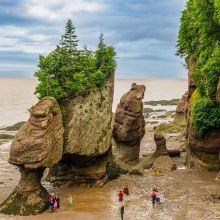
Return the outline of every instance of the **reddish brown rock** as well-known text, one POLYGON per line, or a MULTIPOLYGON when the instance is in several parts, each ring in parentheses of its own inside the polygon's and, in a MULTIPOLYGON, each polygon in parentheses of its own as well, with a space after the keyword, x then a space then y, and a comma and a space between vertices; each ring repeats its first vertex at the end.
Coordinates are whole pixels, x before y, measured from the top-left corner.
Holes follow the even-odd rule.
POLYGON ((187 104, 188 92, 186 92, 181 98, 178 103, 176 110, 175 117, 174 119, 176 123, 184 123, 185 125, 186 118, 187 108, 187 104))
POLYGON ((43 167, 50 167, 57 163, 61 159, 63 150, 63 124, 61 112, 58 104, 55 99, 52 98, 41 101, 30 109, 30 117, 28 121, 20 128, 17 134, 13 140, 10 151, 9 163, 16 165, 22 165, 26 168, 31 169, 35 169, 43 167))
POLYGON ((193 73, 195 70, 195 65, 193 61, 193 58, 189 57, 187 57, 186 60, 187 65, 188 69, 188 102, 189 100, 192 95, 192 94, 196 88, 195 83, 193 81, 193 76, 192 78, 193 73))
POLYGON ((156 150, 153 155, 150 161, 150 165, 152 166, 152 169, 156 171, 156 170, 163 173, 168 172, 170 172, 176 169, 176 165, 169 155, 166 146, 166 140, 163 134, 161 133, 155 132, 154 134, 154 138, 156 145, 156 150))
POLYGON ((190 167, 194 167, 202 169, 206 169, 211 171, 214 170, 219 170, 220 166, 219 158, 220 144, 220 131, 218 130, 214 131, 210 131, 209 133, 204 135, 203 137, 199 137, 194 129, 190 123, 188 130, 188 145, 187 166, 190 167))
POLYGON ((138 85, 134 83, 131 88, 129 92, 128 92, 121 98, 120 102, 117 107, 113 128, 113 131, 112 131, 115 144, 114 152, 117 158, 127 163, 137 161, 139 157, 140 147, 140 142, 143 137, 145 133, 145 123, 143 113, 143 104, 142 100, 144 96, 145 89, 145 85, 138 85))
POLYGON ((61 159, 63 148, 63 124, 61 112, 58 104, 55 99, 51 98, 41 101, 30 109, 30 119, 20 128, 13 141, 10 150, 9 163, 18 166, 21 174, 21 178, 19 183, 13 192, 0 206, 0 212, 7 214, 22 215, 34 215, 43 212, 48 207, 48 194, 45 188, 41 184, 41 180, 45 167, 51 167, 61 159))

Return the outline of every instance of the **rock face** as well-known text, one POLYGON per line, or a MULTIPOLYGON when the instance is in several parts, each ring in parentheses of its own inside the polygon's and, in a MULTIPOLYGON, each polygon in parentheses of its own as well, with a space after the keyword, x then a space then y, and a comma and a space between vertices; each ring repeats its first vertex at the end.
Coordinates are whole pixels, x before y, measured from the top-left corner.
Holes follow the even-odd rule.
POLYGON ((50 167, 57 163, 62 158, 63 144, 63 134, 64 130, 62 126, 63 123, 62 116, 59 106, 55 99, 51 98, 41 101, 30 109, 30 118, 19 130, 12 143, 10 150, 9 163, 18 166, 21 174, 20 182, 13 192, 0 206, 0 212, 7 214, 22 215, 32 215, 41 213, 47 208, 48 194, 41 184, 41 178, 46 167, 50 167))
POLYGON ((64 150, 62 160, 50 170, 48 180, 55 185, 81 183, 93 183, 105 177, 106 173, 106 163, 105 159, 111 150, 111 136, 112 108, 114 85, 114 74, 111 74, 106 83, 99 89, 94 90, 84 97, 78 97, 61 104, 64 121, 64 150))
POLYGON ((144 96, 145 90, 145 85, 137 85, 134 83, 131 88, 129 92, 128 92, 121 98, 120 102, 117 107, 113 128, 113 136, 115 144, 114 153, 116 157, 126 163, 137 161, 139 158, 140 146, 140 142, 143 137, 145 133, 145 123, 143 113, 143 104, 142 100, 144 96))
POLYGON ((219 77, 218 86, 217 84, 216 98, 217 103, 220 104, 220 79, 219 77))
POLYGON ((175 122, 180 123, 184 123, 185 125, 186 118, 187 106, 187 102, 188 92, 186 92, 181 98, 179 101, 176 109, 175 118, 174 117, 175 122))
MULTIPOLYGON (((193 167, 201 169, 214 170, 219 170, 220 166, 219 160, 220 142, 220 130, 213 130, 209 132, 202 137, 199 137, 196 131, 193 127, 192 125, 191 114, 192 107, 195 101, 196 93, 197 93, 195 84, 194 84, 192 79, 192 75, 195 70, 194 65, 193 63, 189 61, 188 64, 189 76, 189 80, 187 102, 187 166, 189 167, 193 167)), ((217 98, 219 93, 217 88, 216 97, 217 98)), ((219 84, 218 87, 219 89, 219 84)))
POLYGON ((152 169, 155 170, 159 171, 163 173, 168 172, 170 172, 176 169, 176 165, 169 155, 166 146, 166 140, 164 136, 160 133, 154 133, 154 138, 156 145, 156 150, 151 159, 152 169))

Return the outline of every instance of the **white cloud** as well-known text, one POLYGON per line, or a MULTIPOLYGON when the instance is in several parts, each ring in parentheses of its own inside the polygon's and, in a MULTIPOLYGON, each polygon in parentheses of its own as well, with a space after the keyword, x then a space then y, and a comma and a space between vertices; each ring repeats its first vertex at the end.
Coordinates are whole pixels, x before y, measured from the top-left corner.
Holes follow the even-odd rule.
POLYGON ((4 47, 16 45, 14 44, 18 41, 16 39, 10 38, 0 37, 1 46, 4 47))
POLYGON ((48 0, 44 1, 34 0, 26 0, 25 4, 23 5, 24 15, 30 17, 41 20, 57 21, 64 20, 71 17, 74 13, 83 11, 88 12, 96 12, 104 9, 105 7, 103 3, 92 0, 74 0, 68 1, 70 0, 48 0))
POLYGON ((32 27, 22 27, 11 25, 7 25, 5 26, 1 26, 0 31, 0 43, 1 41, 0 47, 0 51, 15 52, 21 52, 35 54, 42 54, 49 53, 54 47, 54 34, 48 35, 49 34, 42 31, 41 30, 41 34, 37 33, 37 31, 32 27))

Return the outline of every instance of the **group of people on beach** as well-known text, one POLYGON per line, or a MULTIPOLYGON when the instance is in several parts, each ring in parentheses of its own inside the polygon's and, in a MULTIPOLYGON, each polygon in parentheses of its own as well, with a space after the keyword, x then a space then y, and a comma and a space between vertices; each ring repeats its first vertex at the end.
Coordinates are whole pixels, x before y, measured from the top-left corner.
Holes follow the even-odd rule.
POLYGON ((152 201, 152 207, 155 208, 155 205, 159 207, 161 204, 160 198, 158 194, 158 189, 156 188, 154 188, 151 193, 152 201))
POLYGON ((53 193, 52 192, 49 196, 48 201, 49 211, 50 213, 57 212, 57 211, 60 207, 60 200, 58 196, 59 195, 57 195, 53 193))
MULTIPOLYGON (((124 195, 128 196, 129 194, 130 196, 129 188, 128 190, 128 185, 126 185, 123 190, 124 191, 120 190, 119 192, 118 195, 119 209, 120 209, 121 220, 123 220, 124 212, 124 208, 125 210, 124 205, 125 207, 124 200, 124 195)), ((160 198, 158 193, 158 189, 157 188, 153 188, 152 192, 151 193, 152 202, 152 206, 154 209, 156 205, 158 208, 161 204, 160 198)))
POLYGON ((123 220, 124 212, 124 206, 125 206, 123 201, 124 199, 124 195, 128 196, 130 194, 129 192, 128 185, 126 185, 123 190, 123 191, 121 190, 119 191, 118 196, 119 205, 121 218, 123 220))

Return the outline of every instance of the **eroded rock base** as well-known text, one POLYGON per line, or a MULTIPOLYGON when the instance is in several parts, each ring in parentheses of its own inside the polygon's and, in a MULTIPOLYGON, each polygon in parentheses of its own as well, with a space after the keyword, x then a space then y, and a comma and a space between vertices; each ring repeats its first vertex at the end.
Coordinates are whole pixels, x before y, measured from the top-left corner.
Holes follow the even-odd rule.
POLYGON ((5 214, 12 215, 20 215, 24 216, 31 215, 35 215, 41 213, 47 209, 48 205, 48 197, 49 195, 47 191, 41 184, 41 178, 43 174, 44 169, 32 170, 27 169, 22 166, 23 167, 19 167, 20 172, 21 174, 21 178, 19 182, 19 183, 15 189, 10 195, 0 206, 0 212, 5 214))

